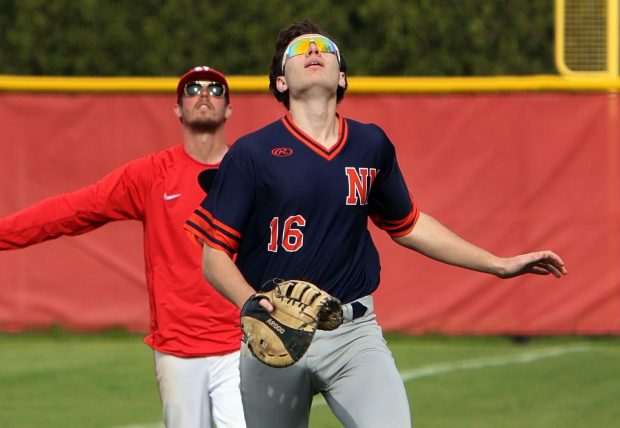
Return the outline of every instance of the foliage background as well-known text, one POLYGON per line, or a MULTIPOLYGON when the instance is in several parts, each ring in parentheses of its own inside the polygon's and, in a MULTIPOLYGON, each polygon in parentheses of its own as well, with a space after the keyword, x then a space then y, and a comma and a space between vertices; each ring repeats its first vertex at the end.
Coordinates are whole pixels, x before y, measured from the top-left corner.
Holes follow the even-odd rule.
POLYGON ((329 0, 297 0, 289 2, 278 0, 245 1, 239 0, 1 0, 0 5, 0 74, 84 76, 177 76, 195 64, 209 64, 231 75, 266 75, 278 31, 292 22, 310 18, 322 26, 336 40, 348 62, 350 75, 431 76, 462 76, 554 74, 553 51, 553 0, 347 0, 336 2, 329 0))

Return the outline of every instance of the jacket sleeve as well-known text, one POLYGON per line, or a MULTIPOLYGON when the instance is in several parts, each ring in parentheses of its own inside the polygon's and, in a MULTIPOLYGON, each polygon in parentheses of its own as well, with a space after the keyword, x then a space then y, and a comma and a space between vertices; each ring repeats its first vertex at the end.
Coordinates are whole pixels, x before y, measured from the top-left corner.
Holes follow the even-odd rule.
POLYGON ((6 217, 0 219, 0 250, 4 250, 21 248, 65 235, 78 235, 95 229, 111 221, 142 218, 144 210, 145 168, 146 158, 126 165, 113 171, 92 185, 75 191, 51 197, 6 217))

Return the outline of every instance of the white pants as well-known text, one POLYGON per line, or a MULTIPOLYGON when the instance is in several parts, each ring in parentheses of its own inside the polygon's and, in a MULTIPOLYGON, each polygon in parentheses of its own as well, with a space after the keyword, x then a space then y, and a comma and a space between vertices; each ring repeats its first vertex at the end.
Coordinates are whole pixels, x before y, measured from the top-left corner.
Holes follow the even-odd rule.
POLYGON ((246 428, 239 387, 240 380, 239 373, 239 351, 220 356, 185 358, 178 357, 154 351, 156 373, 162 405, 164 423, 167 428, 212 428, 212 419, 218 428, 246 428))

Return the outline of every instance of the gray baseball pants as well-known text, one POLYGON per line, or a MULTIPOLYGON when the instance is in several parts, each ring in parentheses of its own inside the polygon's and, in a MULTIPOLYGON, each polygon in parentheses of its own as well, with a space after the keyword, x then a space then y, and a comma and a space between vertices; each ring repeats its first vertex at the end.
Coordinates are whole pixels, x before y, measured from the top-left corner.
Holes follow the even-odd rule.
POLYGON ((372 309, 372 297, 367 296, 359 300, 367 307, 360 313, 358 305, 353 311, 350 304, 344 308, 346 322, 334 331, 318 331, 306 355, 294 365, 284 368, 271 368, 256 360, 243 343, 240 363, 242 400, 248 428, 307 428, 313 396, 320 392, 335 415, 345 428, 375 428, 379 427, 408 428, 412 426, 408 400, 402 379, 399 374, 372 309), (353 313, 360 318, 351 320, 353 313))

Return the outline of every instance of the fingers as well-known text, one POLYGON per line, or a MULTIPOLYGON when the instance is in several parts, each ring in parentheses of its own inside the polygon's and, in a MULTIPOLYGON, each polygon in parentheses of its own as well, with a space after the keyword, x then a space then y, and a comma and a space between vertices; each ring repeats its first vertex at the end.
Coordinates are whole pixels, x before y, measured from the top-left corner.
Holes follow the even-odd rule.
POLYGON ((531 253, 534 260, 530 265, 530 269, 531 273, 541 275, 546 275, 550 274, 557 278, 559 278, 568 273, 568 272, 562 259, 558 255, 551 251, 544 251, 536 253, 531 253))
POLYGON ((264 298, 260 300, 259 303, 266 311, 270 313, 273 312, 274 308, 270 301, 266 298, 264 298))
POLYGON ((559 278, 564 275, 569 274, 566 268, 564 262, 558 255, 551 251, 545 251, 540 254, 540 258, 537 263, 537 266, 547 270, 548 272, 552 274, 557 278, 559 278))
POLYGON ((544 263, 535 263, 531 268, 531 273, 539 275, 547 275, 552 274, 555 278, 560 278, 562 275, 561 271, 553 265, 544 263))

